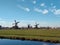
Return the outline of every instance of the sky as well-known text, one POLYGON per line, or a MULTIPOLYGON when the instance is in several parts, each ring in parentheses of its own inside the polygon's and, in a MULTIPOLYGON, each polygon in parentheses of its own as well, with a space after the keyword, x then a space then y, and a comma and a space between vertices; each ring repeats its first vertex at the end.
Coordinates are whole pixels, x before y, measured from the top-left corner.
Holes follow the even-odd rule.
POLYGON ((21 22, 17 25, 21 27, 23 26, 27 26, 27 24, 31 24, 33 26, 36 24, 34 23, 39 23, 39 26, 45 26, 56 27, 60 27, 60 0, 0 0, 0 25, 7 27, 8 26, 9 27, 14 25, 14 20, 17 20, 17 22, 21 22))

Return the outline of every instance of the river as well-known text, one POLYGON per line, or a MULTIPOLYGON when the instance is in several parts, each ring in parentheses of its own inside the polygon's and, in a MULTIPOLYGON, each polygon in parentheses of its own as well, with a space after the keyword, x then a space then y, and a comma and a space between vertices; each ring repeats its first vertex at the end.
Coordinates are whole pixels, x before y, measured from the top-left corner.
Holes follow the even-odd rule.
POLYGON ((51 43, 43 42, 33 41, 21 40, 17 40, 5 39, 0 39, 0 45, 60 45, 60 43, 51 43))

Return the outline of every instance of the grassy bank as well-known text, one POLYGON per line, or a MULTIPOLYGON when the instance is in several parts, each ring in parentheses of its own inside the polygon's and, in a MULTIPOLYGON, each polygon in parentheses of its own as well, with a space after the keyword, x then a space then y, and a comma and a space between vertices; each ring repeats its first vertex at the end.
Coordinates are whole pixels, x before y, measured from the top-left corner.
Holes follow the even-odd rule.
POLYGON ((36 39, 41 40, 39 39, 50 40, 59 40, 60 42, 60 30, 56 29, 49 29, 51 30, 43 29, 45 30, 39 29, 7 29, 5 30, 0 30, 0 36, 11 37, 9 36, 16 37, 21 37, 19 38, 23 37, 27 39, 36 39))

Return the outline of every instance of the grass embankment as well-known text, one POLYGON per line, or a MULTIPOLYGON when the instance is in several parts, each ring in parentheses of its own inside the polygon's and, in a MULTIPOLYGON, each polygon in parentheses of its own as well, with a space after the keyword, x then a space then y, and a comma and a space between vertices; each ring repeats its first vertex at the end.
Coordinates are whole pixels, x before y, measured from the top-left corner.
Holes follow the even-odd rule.
POLYGON ((9 36, 16 37, 23 37, 27 39, 36 39, 41 40, 39 39, 48 40, 56 40, 60 41, 60 30, 56 29, 49 29, 51 30, 43 29, 45 30, 39 29, 9 29, 7 30, 0 30, 0 36, 11 37, 9 36))

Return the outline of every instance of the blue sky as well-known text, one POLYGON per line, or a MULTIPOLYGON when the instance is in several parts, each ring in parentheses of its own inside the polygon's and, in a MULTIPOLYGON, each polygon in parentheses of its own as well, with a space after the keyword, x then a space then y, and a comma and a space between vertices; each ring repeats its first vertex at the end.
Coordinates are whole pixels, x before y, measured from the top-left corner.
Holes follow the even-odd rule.
POLYGON ((5 26, 13 26, 11 25, 15 22, 13 21, 16 20, 20 22, 19 25, 20 26, 27 26, 27 24, 31 24, 33 27, 35 23, 39 23, 40 25, 38 26, 46 26, 59 27, 60 25, 60 0, 0 0, 0 25, 5 26))

